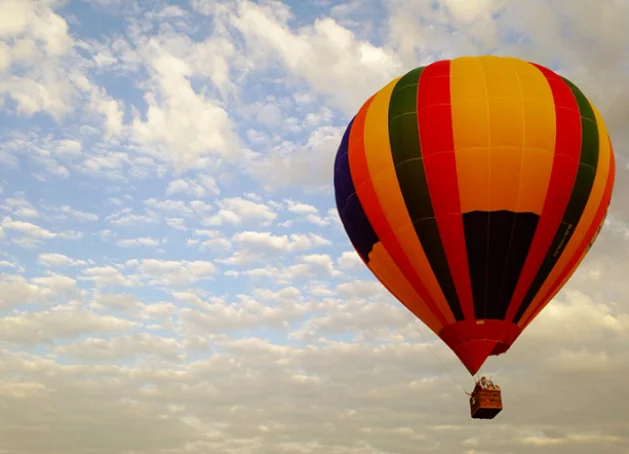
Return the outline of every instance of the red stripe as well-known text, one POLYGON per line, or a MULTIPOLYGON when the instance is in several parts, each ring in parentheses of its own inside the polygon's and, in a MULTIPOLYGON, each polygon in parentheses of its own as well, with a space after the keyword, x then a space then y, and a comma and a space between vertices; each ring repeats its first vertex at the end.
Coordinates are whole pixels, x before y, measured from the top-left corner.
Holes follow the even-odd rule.
POLYGON ((581 116, 576 99, 570 88, 563 79, 547 68, 534 64, 546 78, 551 89, 554 98, 556 119, 556 134, 555 147, 552 171, 547 194, 537 228, 528 254, 506 314, 505 320, 512 321, 520 305, 548 252, 568 204, 572 191, 578 170, 581 150, 581 116))
MULTIPOLYGON (((351 177, 359 199, 366 215, 377 236, 382 244, 405 277, 422 299, 424 303, 436 317, 443 326, 447 326, 448 322, 443 313, 438 309, 394 233, 387 218, 381 206, 369 172, 364 141, 364 135, 366 115, 373 98, 372 96, 364 105, 355 118, 350 135, 348 150, 351 177)), ((412 310, 413 302, 403 302, 412 310)))
POLYGON ((614 155, 610 148, 611 155, 610 160, 610 166, 607 184, 601 203, 591 224, 584 238, 565 268, 563 270, 541 300, 542 303, 531 314, 526 321, 521 324, 522 328, 526 327, 540 312, 558 292, 569 276, 575 272, 579 261, 583 259, 586 249, 593 238, 604 219, 607 212, 613 190, 615 178, 615 160, 614 155))
POLYGON ((443 244, 448 263, 465 318, 469 320, 474 319, 474 308, 459 194, 452 121, 450 82, 450 60, 435 62, 425 68, 418 86, 417 101, 417 113, 421 147, 428 187, 438 228, 443 244))

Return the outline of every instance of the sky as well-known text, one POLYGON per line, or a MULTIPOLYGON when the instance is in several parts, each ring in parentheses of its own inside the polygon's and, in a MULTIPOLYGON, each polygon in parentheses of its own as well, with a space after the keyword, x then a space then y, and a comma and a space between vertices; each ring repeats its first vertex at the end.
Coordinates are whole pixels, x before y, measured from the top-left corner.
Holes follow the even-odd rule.
POLYGON ((0 454, 251 454, 570 453, 629 454, 629 279, 629 167, 629 87, 628 0, 366 0, 334 1, 164 0, 2 0, 0 8, 0 454), (453 353, 374 279, 353 250, 336 213, 332 183, 334 156, 347 123, 365 100, 394 77, 438 59, 481 54, 511 55, 545 65, 574 81, 600 110, 615 146, 617 164, 615 193, 605 227, 579 271, 505 355, 490 358, 482 370, 502 387, 505 410, 492 422, 471 420, 467 395, 475 383, 453 353))

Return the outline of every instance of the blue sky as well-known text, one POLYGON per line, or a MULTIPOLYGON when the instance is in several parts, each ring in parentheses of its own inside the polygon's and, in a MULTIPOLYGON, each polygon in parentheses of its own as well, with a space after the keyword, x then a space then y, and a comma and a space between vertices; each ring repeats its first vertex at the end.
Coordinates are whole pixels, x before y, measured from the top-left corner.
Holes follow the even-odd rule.
MULTIPOLYGON (((520 452, 625 453, 629 447, 624 378, 629 371, 626 260, 629 207, 623 197, 614 198, 607 228, 573 280, 506 356, 489 360, 485 371, 500 379, 508 406, 497 426, 471 425, 464 389, 472 381, 453 354, 374 280, 352 249, 336 214, 332 183, 333 158, 348 120, 372 92, 403 72, 439 58, 488 53, 519 56, 555 68, 576 82, 600 109, 609 127, 619 163, 626 163, 627 74, 629 42, 623 28, 629 17, 627 2, 530 0, 525 6, 502 0, 296 2, 266 1, 10 0, 0 3, 0 345, 2 453, 259 453, 400 454, 434 451, 452 453, 520 452), (579 390, 598 382, 616 394, 588 398, 579 390), (566 388, 560 393, 536 385, 557 382, 566 388)), ((616 194, 628 190, 625 166, 619 165, 616 194)))

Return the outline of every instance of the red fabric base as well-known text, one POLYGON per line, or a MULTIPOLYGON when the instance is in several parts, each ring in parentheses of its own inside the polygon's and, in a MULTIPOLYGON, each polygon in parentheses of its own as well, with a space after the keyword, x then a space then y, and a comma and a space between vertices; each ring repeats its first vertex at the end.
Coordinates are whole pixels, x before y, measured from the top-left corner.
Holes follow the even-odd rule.
POLYGON ((445 327, 439 334, 441 338, 454 352, 472 375, 476 374, 486 360, 488 356, 501 354, 507 351, 521 333, 521 329, 514 323, 491 319, 480 320, 462 321, 445 327))

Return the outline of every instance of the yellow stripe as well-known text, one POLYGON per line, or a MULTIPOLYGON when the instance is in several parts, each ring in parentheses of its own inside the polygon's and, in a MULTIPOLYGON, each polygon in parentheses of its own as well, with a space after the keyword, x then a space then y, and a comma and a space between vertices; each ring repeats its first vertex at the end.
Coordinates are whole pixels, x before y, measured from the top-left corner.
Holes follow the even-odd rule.
POLYGON ((512 58, 521 86, 523 99, 524 117, 524 152, 521 171, 519 178, 519 192, 517 204, 517 211, 535 213, 541 215, 545 202, 551 177, 555 152, 556 136, 556 108, 552 91, 547 79, 539 69, 527 62, 512 58))
POLYGON ((487 89, 482 59, 475 57, 460 57, 452 60, 450 75, 453 133, 461 207, 463 213, 476 210, 489 211, 491 202, 490 191, 490 138, 489 134, 490 126, 488 111, 487 89))
POLYGON ((369 261, 368 266, 372 272, 390 292, 431 329, 437 336, 443 326, 426 306, 418 294, 404 276, 380 241, 374 245, 369 255, 369 261))
POLYGON ((559 274, 565 269, 569 260, 573 258, 578 247, 584 239, 587 232, 593 221, 602 200, 610 173, 611 151, 606 127, 597 109, 591 103, 597 123, 599 134, 599 154, 598 158, 597 171, 589 199, 587 203, 581 218, 573 234, 556 264, 523 316, 518 324, 519 326, 523 326, 532 312, 541 304, 547 303, 540 300, 558 278, 559 274))
POLYGON ((364 142, 367 163, 372 183, 383 211, 392 229, 393 233, 400 243, 413 267, 421 279, 435 303, 449 323, 454 323, 455 319, 420 243, 405 205, 395 170, 390 145, 388 125, 388 111, 391 94, 399 78, 391 82, 376 94, 366 114, 364 142))
POLYGON ((541 213, 551 175, 555 140, 555 109, 553 95, 545 77, 537 68, 519 59, 485 56, 456 58, 452 62, 451 77, 453 126, 458 178, 462 212, 503 210, 541 213))

